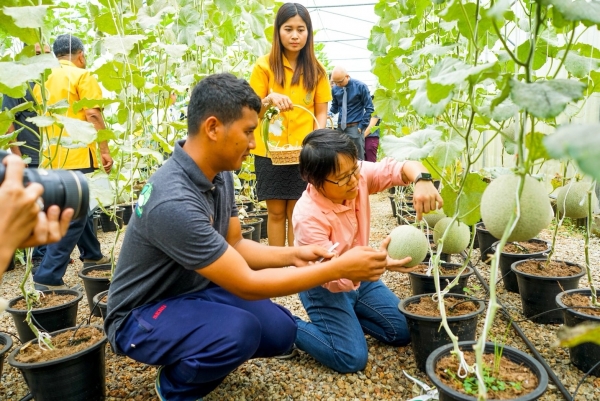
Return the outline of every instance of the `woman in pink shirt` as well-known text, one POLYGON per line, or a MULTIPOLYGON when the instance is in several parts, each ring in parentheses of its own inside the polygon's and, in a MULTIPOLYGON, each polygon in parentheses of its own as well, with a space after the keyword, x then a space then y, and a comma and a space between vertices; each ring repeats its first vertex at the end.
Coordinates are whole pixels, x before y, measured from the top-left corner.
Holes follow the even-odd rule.
MULTIPOLYGON (((388 157, 376 163, 358 161, 355 143, 346 135, 330 129, 318 129, 304 138, 300 161, 300 173, 308 183, 307 188, 296 205, 293 214, 293 222, 296 246, 314 244, 330 248, 335 242, 339 243, 336 252, 342 254, 354 246, 369 246, 370 218, 369 195, 391 187, 416 182, 413 197, 413 203, 419 220, 423 214, 442 206, 442 200, 424 166, 416 161, 398 162, 388 157)), ((398 310, 399 298, 379 280, 374 282, 353 282, 344 278, 301 293, 300 298, 311 320, 307 322, 297 318, 298 330, 295 344, 300 349, 308 353, 325 365, 341 373, 355 372, 364 369, 368 354, 365 333, 389 345, 400 346, 409 344, 410 338, 405 318, 398 310)), ((405 273, 414 269, 402 267, 411 259, 394 260, 388 257, 388 269, 405 273)), ((382 245, 389 242, 389 236, 382 245)))

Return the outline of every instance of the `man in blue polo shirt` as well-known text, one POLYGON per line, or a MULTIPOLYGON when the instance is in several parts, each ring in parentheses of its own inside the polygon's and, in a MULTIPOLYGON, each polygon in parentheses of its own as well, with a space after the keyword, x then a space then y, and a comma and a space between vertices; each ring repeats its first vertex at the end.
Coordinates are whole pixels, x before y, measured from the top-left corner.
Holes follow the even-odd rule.
POLYGON ((344 277, 354 281, 378 279, 385 269, 387 239, 378 251, 368 247, 356 247, 331 261, 311 264, 321 258, 332 258, 334 254, 319 246, 287 247, 270 247, 242 238, 237 208, 235 204, 232 171, 238 169, 255 145, 254 133, 261 110, 261 101, 246 81, 229 74, 216 74, 205 78, 193 89, 188 108, 188 137, 176 144, 172 157, 152 176, 143 190, 127 230, 110 289, 105 329, 114 351, 150 365, 159 365, 155 385, 160 400, 179 401, 196 400, 211 392, 232 371, 249 359, 281 355, 291 350, 296 337, 297 326, 291 312, 267 298, 293 294, 344 277), (302 268, 279 268, 285 266, 302 266, 302 268))
POLYGON ((332 87, 332 102, 330 110, 332 114, 338 113, 338 123, 337 127, 338 131, 345 133, 351 138, 357 147, 359 160, 364 160, 365 150, 365 138, 363 133, 369 125, 371 116, 374 110, 369 89, 366 84, 358 80, 352 79, 344 67, 336 66, 332 72, 331 77, 331 81, 336 85, 332 87))

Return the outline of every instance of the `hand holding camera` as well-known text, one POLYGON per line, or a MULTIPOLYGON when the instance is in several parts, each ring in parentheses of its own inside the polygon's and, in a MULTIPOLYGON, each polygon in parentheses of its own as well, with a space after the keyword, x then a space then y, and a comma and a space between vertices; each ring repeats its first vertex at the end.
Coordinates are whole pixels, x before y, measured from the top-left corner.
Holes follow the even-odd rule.
POLYGON ((60 207, 55 204, 49 207, 44 214, 40 202, 41 197, 44 192, 44 186, 36 182, 31 182, 24 186, 24 162, 19 158, 13 155, 4 157, 0 166, 0 267, 6 266, 16 248, 29 247, 58 241, 66 232, 74 212, 72 208, 64 209, 61 215, 60 207))

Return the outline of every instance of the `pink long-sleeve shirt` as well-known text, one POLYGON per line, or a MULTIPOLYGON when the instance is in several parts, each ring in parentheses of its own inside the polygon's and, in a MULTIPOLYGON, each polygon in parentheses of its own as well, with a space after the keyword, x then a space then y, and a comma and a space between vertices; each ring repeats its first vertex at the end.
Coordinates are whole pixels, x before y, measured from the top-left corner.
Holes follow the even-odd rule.
MULTIPOLYGON (((402 169, 405 162, 398 162, 391 158, 385 158, 378 163, 362 162, 359 180, 357 197, 352 200, 347 200, 340 204, 336 204, 321 194, 313 185, 309 184, 294 208, 292 220, 294 229, 295 246, 307 245, 312 244, 330 248, 333 243, 340 243, 335 252, 340 255, 355 246, 365 246, 369 245, 370 225, 370 210, 369 195, 386 189, 393 186, 403 186, 407 184, 402 181, 402 169)), ((333 292, 343 292, 357 289, 361 283, 354 283, 348 279, 341 279, 326 283, 322 286, 333 292)))

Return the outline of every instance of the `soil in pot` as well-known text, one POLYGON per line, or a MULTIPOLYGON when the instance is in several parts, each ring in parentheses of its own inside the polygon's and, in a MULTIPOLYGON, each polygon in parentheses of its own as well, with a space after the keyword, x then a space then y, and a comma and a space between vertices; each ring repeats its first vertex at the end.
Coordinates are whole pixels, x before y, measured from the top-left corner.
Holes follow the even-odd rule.
POLYGON ((263 222, 263 218, 253 217, 248 217, 243 219, 243 222, 242 227, 246 226, 247 227, 249 226, 254 227, 254 231, 252 232, 251 239, 256 242, 260 242, 261 227, 263 222))
MULTIPOLYGON (((425 372, 426 361, 431 352, 441 346, 452 342, 444 329, 440 327, 441 319, 438 307, 438 303, 431 298, 432 293, 408 297, 400 302, 399 309, 406 318, 411 336, 411 345, 418 368, 425 372)), ((469 301, 469 297, 456 294, 456 295, 444 297, 448 324, 451 330, 461 341, 475 340, 478 316, 485 310, 485 304, 480 301, 469 301)))
POLYGON ((267 210, 263 209, 255 209, 255 211, 248 213, 248 217, 255 217, 260 218, 263 220, 261 224, 260 235, 260 239, 264 239, 268 238, 267 230, 268 214, 267 210))
POLYGON ((536 323, 545 324, 563 324, 563 311, 556 310, 556 296, 563 291, 578 288, 579 282, 584 273, 584 269, 580 266, 573 263, 555 260, 549 261, 545 259, 528 259, 516 262, 511 267, 517 278, 524 316, 536 323))
MULTIPOLYGON (((427 275, 427 271, 429 268, 429 264, 419 264, 416 270, 409 273, 409 278, 413 295, 431 293, 435 293, 435 285, 433 275, 427 275)), ((440 263, 440 286, 442 290, 447 286, 450 281, 454 280, 457 272, 462 265, 453 263, 440 263)), ((458 283, 450 291, 450 293, 459 294, 464 294, 464 289, 467 285, 468 279, 474 272, 472 268, 468 267, 462 273, 458 283)))
MULTIPOLYGON (((487 398, 495 400, 513 400, 533 391, 537 387, 539 382, 536 374, 530 369, 520 363, 514 362, 507 357, 501 355, 499 363, 495 361, 496 355, 493 353, 487 353, 483 355, 484 363, 484 379, 487 385, 487 398)), ((469 376, 465 379, 460 379, 454 372, 458 372, 459 364, 458 358, 452 355, 448 355, 441 358, 437 363, 435 370, 438 376, 445 385, 458 392, 476 397, 478 392, 477 380, 474 374, 469 376)), ((475 353, 472 351, 464 351, 465 359, 469 365, 475 364, 475 353)))
MULTIPOLYGON (((591 342, 578 345, 569 349, 570 359, 574 366, 586 373, 590 371, 600 360, 600 345, 591 342)), ((562 308, 571 307, 592 307, 591 292, 589 289, 575 289, 566 291, 557 295, 556 300, 557 306, 562 308)), ((600 308, 593 309, 583 308, 576 308, 574 309, 563 309, 564 322, 565 326, 572 327, 584 322, 592 321, 600 324, 600 308)), ((596 367, 590 374, 600 377, 600 367, 596 367)))
MULTIPOLYGON (((499 266, 503 283, 506 290, 510 292, 519 293, 519 289, 516 276, 511 269, 511 265, 518 261, 529 259, 541 258, 550 251, 551 245, 546 241, 535 238, 527 241, 507 243, 500 255, 499 262, 499 266)), ((492 252, 496 251, 499 241, 492 244, 492 252)))
POLYGON ((21 370, 32 395, 36 401, 87 401, 104 400, 106 396, 105 345, 107 339, 100 327, 87 326, 76 329, 66 329, 52 333, 52 340, 55 350, 41 350, 36 341, 29 342, 11 352, 8 360, 11 365, 21 370))
POLYGON ((97 294, 108 289, 110 285, 110 281, 112 265, 110 264, 105 264, 103 265, 87 267, 79 271, 78 275, 83 281, 87 300, 90 311, 94 316, 101 317, 100 310, 94 308, 93 298, 97 294))
POLYGON ((491 257, 493 253, 492 245, 499 240, 492 235, 485 227, 484 222, 480 222, 476 224, 476 235, 479 245, 480 253, 480 257, 481 261, 487 264, 490 264, 491 257))
POLYGON ((247 227, 242 226, 241 230, 243 238, 245 239, 252 240, 252 234, 255 229, 251 226, 245 226, 247 227))
MULTIPOLYGON (((77 290, 58 290, 56 291, 43 291, 43 297, 40 297, 40 304, 34 307, 32 311, 33 318, 35 319, 34 324, 47 332, 51 332, 75 326, 76 324, 78 304, 84 295, 77 290)), ((25 320, 27 313, 25 299, 21 296, 9 301, 9 306, 7 310, 12 316, 19 338, 24 343, 36 337, 29 327, 25 320)))

